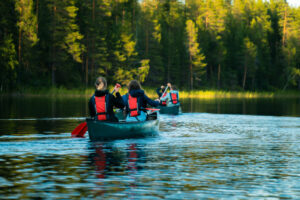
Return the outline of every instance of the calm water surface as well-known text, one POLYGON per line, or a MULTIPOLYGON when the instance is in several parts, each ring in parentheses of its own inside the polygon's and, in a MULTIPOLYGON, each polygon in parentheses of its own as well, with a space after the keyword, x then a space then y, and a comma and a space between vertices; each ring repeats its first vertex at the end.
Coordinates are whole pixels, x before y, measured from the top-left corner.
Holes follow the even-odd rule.
POLYGON ((11 98, 1 97, 0 105, 0 199, 117 199, 200 199, 204 198, 245 199, 300 199, 300 99, 282 99, 272 100, 268 99, 248 100, 238 99, 224 100, 207 100, 185 99, 182 106, 183 114, 178 116, 160 115, 160 130, 158 136, 139 139, 118 140, 107 142, 92 142, 87 138, 70 138, 70 132, 88 115, 87 104, 88 98, 11 98))

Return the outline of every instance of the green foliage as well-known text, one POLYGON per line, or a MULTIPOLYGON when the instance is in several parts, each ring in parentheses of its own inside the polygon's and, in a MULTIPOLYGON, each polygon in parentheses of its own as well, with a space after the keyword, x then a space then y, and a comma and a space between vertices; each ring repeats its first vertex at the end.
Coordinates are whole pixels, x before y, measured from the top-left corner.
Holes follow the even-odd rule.
POLYGON ((14 44, 12 39, 12 35, 5 35, 2 42, 0 42, 0 81, 1 79, 0 86, 0 91, 4 90, 5 89, 10 89, 11 85, 15 80, 16 76, 16 66, 18 63, 16 59, 16 53, 14 44))
POLYGON ((96 77, 100 75, 105 76, 109 82, 117 81, 125 84, 132 79, 138 79, 146 85, 159 85, 170 82, 181 87, 232 89, 238 90, 242 89, 251 90, 296 89, 300 88, 300 79, 299 75, 300 65, 300 8, 291 7, 283 0, 237 0, 233 1, 223 0, 114 0, 91 0, 87 1, 75 0, 5 0, 0 2, 0 38, 1 90, 16 89, 22 86, 36 86, 79 87, 92 85, 96 77))
POLYGON ((197 35, 198 31, 193 21, 191 20, 187 20, 186 24, 187 38, 187 44, 190 60, 190 68, 191 80, 190 78, 191 89, 193 89, 193 83, 194 77, 198 79, 201 79, 201 76, 205 73, 204 68, 206 67, 206 63, 204 61, 205 57, 201 52, 201 47, 200 49, 199 44, 197 41, 198 36, 197 35))
POLYGON ((141 60, 141 67, 138 68, 137 71, 138 80, 142 83, 144 82, 149 72, 150 67, 149 64, 150 60, 148 59, 143 59, 145 60, 141 60))
POLYGON ((23 40, 27 41, 31 47, 32 46, 35 45, 38 41, 36 25, 37 25, 37 18, 34 12, 33 11, 33 1, 31 0, 16 0, 15 9, 19 16, 17 24, 19 30, 23 36, 23 40))

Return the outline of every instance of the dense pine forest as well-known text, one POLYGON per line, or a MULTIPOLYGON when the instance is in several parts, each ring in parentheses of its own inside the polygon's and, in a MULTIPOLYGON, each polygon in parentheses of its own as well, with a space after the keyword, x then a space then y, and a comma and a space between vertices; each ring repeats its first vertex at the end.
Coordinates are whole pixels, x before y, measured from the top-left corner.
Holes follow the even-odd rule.
POLYGON ((107 77, 109 83, 119 82, 125 84, 132 79, 137 79, 149 86, 159 86, 164 83, 171 82, 182 88, 197 89, 253 90, 275 90, 300 89, 300 8, 291 7, 283 0, 171 0, 32 0, 0 0, 0 61, 1 91, 11 91, 26 87, 56 87, 77 88, 92 87, 95 77, 101 75, 107 77))

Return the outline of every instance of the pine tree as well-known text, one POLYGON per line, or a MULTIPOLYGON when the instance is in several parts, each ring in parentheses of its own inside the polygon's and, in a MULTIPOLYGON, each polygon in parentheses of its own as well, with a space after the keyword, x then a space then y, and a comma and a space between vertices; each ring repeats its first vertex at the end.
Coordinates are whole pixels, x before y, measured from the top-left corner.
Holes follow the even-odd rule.
POLYGON ((141 58, 150 60, 149 66, 150 64, 149 75, 146 82, 149 84, 161 84, 164 78, 162 75, 164 74, 165 70, 163 66, 162 55, 162 47, 161 42, 162 32, 160 10, 160 5, 158 1, 150 0, 144 0, 141 4, 140 8, 141 10, 139 17, 137 29, 137 49, 141 58))
POLYGON ((254 43, 250 41, 250 39, 249 38, 245 38, 244 41, 244 57, 245 55, 244 62, 244 71, 243 75, 242 88, 245 89, 246 81, 248 73, 249 74, 252 76, 254 75, 256 64, 255 64, 257 52, 257 49, 254 43))
POLYGON ((12 84, 15 80, 16 76, 16 72, 15 68, 18 63, 16 57, 16 53, 14 44, 12 39, 12 35, 11 34, 9 35, 5 35, 3 39, 0 43, 0 90, 1 92, 6 89, 10 89, 12 88, 12 84))
POLYGON ((84 51, 84 46, 81 42, 83 35, 79 32, 79 28, 76 22, 76 18, 78 9, 75 5, 75 1, 73 0, 62 1, 56 0, 48 0, 48 6, 52 14, 50 24, 49 30, 52 34, 51 43, 51 58, 52 80, 52 85, 55 85, 57 81, 61 84, 65 84, 69 81, 71 81, 67 79, 72 77, 67 75, 72 71, 72 65, 67 62, 72 61, 76 63, 81 63, 82 61, 81 55, 84 51), (56 72, 58 76, 56 81, 56 72))
POLYGON ((285 13, 285 26, 283 30, 283 51, 285 59, 286 66, 285 71, 285 84, 283 88, 284 91, 289 85, 293 85, 294 86, 298 85, 298 89, 300 86, 300 15, 299 13, 300 9, 299 7, 297 8, 286 8, 285 13))
POLYGON ((16 48, 14 39, 14 35, 17 31, 16 26, 15 27, 17 18, 15 14, 14 6, 15 2, 12 0, 7 0, 5 1, 0 1, 0 58, 0 92, 11 89, 14 89, 15 85, 16 77, 16 69, 18 64, 16 48))
POLYGON ((32 69, 32 62, 34 55, 34 47, 37 43, 39 39, 38 40, 36 25, 37 27, 37 18, 34 12, 34 4, 32 0, 15 0, 15 10, 17 14, 18 39, 18 64, 19 62, 18 71, 18 82, 24 82, 30 77, 31 73, 34 69, 32 69))
POLYGON ((191 20, 187 20, 186 24, 187 38, 187 43, 189 55, 189 61, 190 81, 190 88, 193 89, 194 83, 194 78, 201 79, 201 76, 205 73, 204 68, 207 66, 204 62, 205 56, 201 53, 201 49, 199 48, 199 44, 197 41, 197 34, 198 30, 195 26, 194 22, 191 20))

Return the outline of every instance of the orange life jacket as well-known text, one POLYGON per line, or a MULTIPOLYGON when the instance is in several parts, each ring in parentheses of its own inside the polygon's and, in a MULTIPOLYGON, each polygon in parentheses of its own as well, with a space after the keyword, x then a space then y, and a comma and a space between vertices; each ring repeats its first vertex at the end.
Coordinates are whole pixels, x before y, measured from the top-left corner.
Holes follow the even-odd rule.
POLYGON ((106 95, 99 97, 95 96, 95 104, 97 120, 101 120, 102 121, 107 120, 107 116, 106 101, 106 96, 108 95, 106 95))
POLYGON ((129 93, 128 95, 128 100, 129 112, 129 116, 134 117, 138 116, 139 115, 138 108, 138 102, 136 97, 132 97, 129 93))
POLYGON ((177 104, 178 102, 178 98, 176 93, 171 93, 171 101, 173 104, 177 104))

